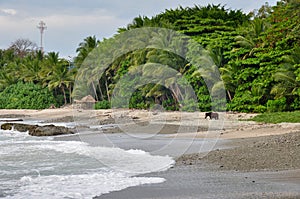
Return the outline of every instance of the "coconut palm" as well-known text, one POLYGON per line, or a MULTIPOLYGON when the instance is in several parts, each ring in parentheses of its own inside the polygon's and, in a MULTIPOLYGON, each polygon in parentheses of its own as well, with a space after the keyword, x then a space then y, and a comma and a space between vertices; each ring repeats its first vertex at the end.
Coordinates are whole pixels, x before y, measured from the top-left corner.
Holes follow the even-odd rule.
POLYGON ((12 73, 7 73, 6 71, 2 70, 0 72, 0 90, 2 90, 7 87, 18 82, 18 77, 16 76, 12 73))
POLYGON ((80 43, 78 49, 77 47, 76 52, 79 54, 75 57, 74 61, 76 66, 79 67, 80 67, 83 62, 88 55, 93 50, 98 46, 99 42, 96 38, 95 36, 90 36, 86 38, 85 38, 83 42, 80 43))
MULTIPOLYGON (((61 59, 59 58, 59 54, 54 52, 49 52, 45 57, 44 64, 39 74, 42 77, 43 81, 43 85, 48 87, 51 90, 61 91, 64 97, 64 102, 66 105, 68 101, 67 98, 66 92, 69 88, 69 93, 71 89, 74 82, 74 79, 75 75, 73 71, 74 70, 69 69, 69 64, 67 60, 61 59)), ((71 101, 71 94, 70 92, 70 97, 69 101, 71 101)))
POLYGON ((249 25, 248 30, 245 35, 245 36, 240 35, 235 38, 236 40, 236 44, 243 48, 247 49, 250 51, 242 58, 245 59, 250 56, 252 56, 256 48, 258 47, 257 44, 258 43, 257 38, 266 30, 267 26, 266 22, 263 19, 257 18, 253 20, 252 20, 249 25))
POLYGON ((62 92, 64 97, 64 104, 67 104, 66 90, 71 87, 74 81, 73 76, 69 69, 68 68, 68 63, 63 63, 63 62, 59 64, 54 66, 51 73, 47 78, 48 82, 48 88, 52 90, 55 89, 61 89, 62 92))
POLYGON ((31 56, 29 56, 24 59, 22 65, 21 63, 21 67, 22 79, 26 82, 39 83, 41 80, 39 73, 40 72, 42 68, 42 64, 40 60, 31 56))
POLYGON ((285 63, 283 63, 278 71, 273 75, 274 79, 278 82, 271 90, 271 94, 274 94, 276 98, 278 98, 286 96, 296 95, 300 96, 300 47, 296 47, 294 51, 291 55, 287 56, 284 57, 285 63))

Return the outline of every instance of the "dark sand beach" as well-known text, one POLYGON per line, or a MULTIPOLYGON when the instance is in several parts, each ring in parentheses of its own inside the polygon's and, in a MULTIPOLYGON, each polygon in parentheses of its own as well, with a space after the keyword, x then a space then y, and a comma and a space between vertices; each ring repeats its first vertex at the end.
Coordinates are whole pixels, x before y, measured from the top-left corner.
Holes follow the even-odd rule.
MULTIPOLYGON (((208 121, 203 119, 203 113, 190 113, 168 112, 165 120, 161 121, 163 127, 157 134, 158 138, 154 140, 141 139, 139 143, 134 142, 127 138, 119 127, 113 126, 105 130, 101 130, 101 136, 106 136, 121 148, 128 149, 133 147, 148 151, 153 151, 161 145, 176 137, 179 144, 170 149, 175 151, 176 146, 183 146, 187 143, 192 143, 190 148, 183 153, 168 154, 176 158, 176 163, 170 170, 146 174, 142 176, 161 177, 167 180, 162 183, 137 186, 102 195, 95 198, 158 198, 162 199, 185 198, 300 198, 300 124, 283 123, 279 124, 265 124, 238 120, 254 116, 251 114, 223 114, 222 126, 218 129, 212 129, 207 133, 211 122, 220 125, 217 121, 208 121), (194 120, 200 119, 200 124, 195 125, 197 130, 192 133, 188 127, 179 134, 177 133, 182 115, 186 115, 190 119, 192 125, 194 120), (197 146, 203 144, 203 140, 216 141, 212 148, 208 148, 209 152, 201 153, 197 146)), ((58 139, 78 139, 95 140, 100 137, 97 133, 98 129, 89 129, 88 124, 111 124, 116 111, 109 110, 91 111, 87 112, 69 109, 39 110, 0 110, 0 116, 29 119, 37 119, 49 122, 60 122, 81 121, 82 128, 91 133, 84 136, 74 136, 62 137, 58 139)), ((133 124, 129 122, 126 126, 130 129, 131 125, 148 125, 149 117, 153 118, 162 113, 150 113, 146 111, 130 110, 125 114, 133 124)), ((144 134, 137 134, 142 138, 144 134)), ((160 120, 155 120, 158 124, 160 120)))
POLYGON ((261 198, 300 198, 300 155, 299 139, 300 133, 291 133, 278 136, 272 136, 232 140, 226 144, 236 147, 231 149, 215 150, 203 157, 198 153, 181 155, 176 161, 176 165, 167 171, 148 175, 153 176, 159 176, 165 178, 166 182, 159 184, 144 185, 139 187, 133 187, 120 191, 107 194, 97 198, 143 198, 147 199, 154 198, 162 199, 181 198, 261 198))

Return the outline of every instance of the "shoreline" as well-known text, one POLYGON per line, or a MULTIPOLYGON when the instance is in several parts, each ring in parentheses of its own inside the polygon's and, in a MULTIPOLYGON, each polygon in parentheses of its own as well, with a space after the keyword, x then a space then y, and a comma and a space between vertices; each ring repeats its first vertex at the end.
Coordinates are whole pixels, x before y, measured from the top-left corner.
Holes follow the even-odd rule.
MULTIPOLYGON (((163 199, 170 198, 212 198, 255 198, 259 197, 276 198, 300 198, 300 192, 297 188, 300 184, 300 123, 265 124, 248 121, 240 121, 238 120, 251 118, 255 114, 222 114, 223 119, 219 121, 204 120, 203 113, 189 113, 173 112, 159 113, 140 110, 108 110, 86 111, 69 108, 62 109, 30 110, 0 110, 0 118, 21 118, 27 121, 36 120, 43 122, 55 122, 53 123, 80 121, 80 130, 86 130, 96 136, 99 129, 103 133, 115 137, 122 135, 120 128, 110 128, 106 130, 95 128, 91 129, 89 125, 100 126, 104 124, 112 124, 116 115, 126 119, 125 130, 146 127, 151 131, 139 134, 133 130, 132 135, 147 136, 161 135, 165 139, 193 140, 202 139, 206 140, 210 139, 225 140, 224 147, 217 148, 204 156, 192 150, 176 159, 176 165, 167 171, 147 174, 142 176, 154 176, 166 178, 166 182, 158 184, 144 185, 133 187, 103 195, 95 198, 159 198, 163 199), (182 132, 177 133, 183 119, 187 117, 190 121, 186 126, 195 125, 198 129, 192 128, 183 128, 182 132), (152 135, 151 130, 158 124, 164 124, 162 129, 152 135), (208 185, 212 186, 215 192, 210 191, 208 185), (217 129, 210 128, 210 124, 217 129), (154 123, 149 126, 149 121, 154 123), (198 121, 197 126, 193 121, 198 121)), ((59 139, 70 139, 67 135, 59 139)), ((131 147, 130 144, 125 143, 124 147, 131 147)), ((150 144, 148 148, 155 146, 150 144)), ((75 139, 77 135, 71 138, 75 139)))
POLYGON ((189 166, 176 166, 164 172, 151 173, 143 176, 150 177, 161 177, 167 180, 163 183, 155 184, 142 185, 134 187, 130 187, 125 189, 94 197, 94 199, 122 199, 126 198, 141 199, 180 199, 184 198, 193 199, 213 199, 217 198, 228 199, 239 199, 243 198, 248 199, 261 198, 284 199, 300 199, 299 182, 295 182, 293 176, 295 172, 299 172, 299 170, 293 170, 273 172, 264 171, 256 172, 249 172, 217 171, 206 166, 201 167, 189 166))
MULTIPOLYGON (((241 147, 248 148, 246 147, 257 146, 257 143, 265 143, 269 140, 271 142, 281 137, 300 135, 300 133, 288 133, 278 136, 268 136, 256 138, 232 139, 226 144, 232 147, 229 149, 216 150, 206 156, 199 159, 198 154, 186 154, 176 159, 176 163, 173 167, 166 171, 147 174, 141 176, 156 177, 162 177, 166 179, 165 183, 144 185, 129 188, 95 197, 95 199, 112 199, 134 198, 143 199, 172 199, 187 198, 192 199, 205 198, 209 199, 220 198, 232 199, 249 198, 264 198, 287 199, 300 199, 300 194, 299 186, 300 184, 300 168, 299 164, 293 168, 287 166, 281 169, 272 167, 267 169, 253 169, 237 168, 231 167, 239 161, 233 161, 230 159, 226 162, 232 164, 220 166, 220 158, 225 155, 219 152, 229 151, 229 154, 237 155, 230 151, 239 151, 241 147), (213 157, 211 161, 204 160, 208 157, 213 157)), ((300 163, 297 159, 295 163, 300 163)), ((225 157, 221 159, 227 159, 225 157)))

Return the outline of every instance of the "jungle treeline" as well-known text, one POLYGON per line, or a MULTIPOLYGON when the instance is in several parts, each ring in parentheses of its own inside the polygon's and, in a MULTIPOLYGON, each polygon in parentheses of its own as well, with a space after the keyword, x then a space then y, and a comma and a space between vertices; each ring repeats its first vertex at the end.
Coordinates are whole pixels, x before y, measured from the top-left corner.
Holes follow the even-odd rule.
POLYGON ((256 112, 262 112, 291 111, 300 110, 300 0, 280 0, 275 7, 265 4, 250 13, 229 9, 222 5, 214 5, 187 7, 179 7, 175 9, 169 9, 153 17, 139 16, 125 27, 119 28, 116 34, 111 38, 99 40, 94 36, 89 36, 82 41, 76 50, 77 56, 72 60, 61 58, 57 52, 44 53, 38 49, 34 43, 23 39, 17 40, 7 49, 0 50, 0 108, 47 108, 52 104, 59 106, 70 103, 74 99, 78 99, 92 92, 97 102, 94 108, 110 108, 111 104, 142 109, 154 108, 158 105, 167 110, 178 110, 191 111, 195 110, 208 111, 217 106, 212 101, 212 92, 224 86, 226 107, 221 111, 256 112), (156 45, 181 49, 184 56, 177 56, 173 53, 156 47, 140 49, 123 54, 117 57, 99 74, 99 67, 90 68, 88 72, 82 73, 87 66, 87 60, 97 52, 97 47, 106 50, 95 63, 100 65, 105 58, 105 53, 114 53, 109 51, 121 35, 129 31, 149 27, 158 27, 157 32, 152 34, 160 35, 162 30, 173 30, 190 38, 199 45, 195 47, 182 41, 173 41, 165 37, 154 37, 146 32, 136 37, 142 40, 155 39, 156 45), (135 87, 137 82, 148 73, 152 63, 159 63, 157 67, 151 70, 154 74, 164 74, 165 66, 173 69, 185 78, 188 82, 177 82, 175 77, 165 75, 164 82, 157 80, 135 87), (199 59, 205 62, 205 57, 209 57, 210 63, 209 67, 204 70, 195 65, 193 59, 199 59), (188 83, 196 94, 197 102, 193 101, 190 96, 182 92, 188 83), (220 74, 219 80, 208 88, 207 83, 216 72, 220 74), (118 88, 121 81, 127 87, 134 87, 134 91, 127 96, 128 92, 118 88), (134 70, 138 75, 126 82, 120 80, 134 70), (189 53, 200 47, 202 54, 197 57, 189 57, 189 53), (125 96, 129 98, 128 103, 124 105, 113 96, 125 96), (78 85, 79 76, 90 77, 78 85))

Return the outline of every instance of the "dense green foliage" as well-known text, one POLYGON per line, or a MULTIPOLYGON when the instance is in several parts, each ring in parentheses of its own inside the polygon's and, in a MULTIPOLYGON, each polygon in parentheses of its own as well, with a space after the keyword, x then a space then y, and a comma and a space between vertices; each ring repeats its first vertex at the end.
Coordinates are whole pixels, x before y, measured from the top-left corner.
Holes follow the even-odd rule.
POLYGON ((42 109, 48 108, 52 105, 57 105, 56 99, 55 99, 53 95, 47 88, 43 88, 39 85, 31 83, 26 83, 26 84, 19 82, 21 83, 14 84, 5 88, 3 92, 0 93, 0 108, 3 109, 42 109))
POLYGON ((284 112, 268 113, 264 113, 256 116, 251 119, 252 121, 268 123, 280 123, 284 122, 295 123, 299 123, 300 113, 299 111, 296 111, 292 112, 284 112))
POLYGON ((96 102, 94 106, 94 107, 96 110, 99 109, 107 109, 111 108, 111 105, 109 101, 105 100, 97 102, 96 102))
POLYGON ((266 18, 256 18, 250 22, 248 28, 242 29, 241 36, 236 38, 239 45, 229 56, 230 60, 223 70, 227 71, 231 70, 232 75, 230 76, 229 83, 231 85, 235 84, 231 91, 234 99, 229 104, 229 109, 239 111, 249 112, 278 111, 295 110, 299 109, 299 82, 300 78, 299 69, 299 57, 300 53, 299 48, 300 41, 299 36, 300 27, 298 22, 300 18, 300 1, 282 1, 277 3, 277 6, 273 7, 271 13, 268 13, 266 18))
MULTIPOLYGON (((28 51, 24 52, 21 57, 17 52, 11 48, 10 48, 6 50, 0 50, 0 93, 6 91, 4 90, 14 85, 19 87, 19 82, 28 83, 36 85, 40 87, 47 88, 55 97, 59 106, 71 101, 70 96, 75 77, 76 69, 70 69, 70 62, 64 59, 59 58, 58 53, 52 52, 45 54, 40 51, 28 51)), ((35 106, 24 105, 20 104, 20 105, 10 107, 27 108, 32 108, 35 106)), ((23 88, 28 92, 26 95, 31 96, 34 100, 33 90, 23 88)), ((37 104, 36 108, 49 107, 47 99, 44 106, 37 104)), ((0 105, 2 107, 5 105, 0 105)))
MULTIPOLYGON (((267 4, 263 5, 259 10, 246 14, 239 10, 231 10, 219 5, 197 6, 190 8, 180 7, 174 10, 167 10, 151 18, 142 16, 134 18, 133 22, 124 28, 120 28, 117 34, 111 38, 100 41, 94 37, 87 37, 77 48, 77 56, 74 60, 75 67, 71 69, 68 60, 58 58, 58 53, 49 53, 45 55, 39 51, 33 51, 19 54, 12 48, 0 51, 0 91, 17 82, 33 83, 48 88, 57 98, 63 96, 62 104, 70 102, 72 97, 78 99, 92 92, 98 102, 94 108, 109 108, 111 104, 121 107, 138 108, 146 109, 160 107, 169 110, 180 110, 192 111, 198 108, 202 111, 207 111, 219 106, 212 103, 211 95, 216 92, 224 85, 226 89, 226 96, 227 110, 243 112, 270 112, 300 110, 300 0, 280 0, 276 6, 271 7, 267 4), (171 29, 187 35, 203 47, 203 53, 198 56, 192 56, 193 52, 197 52, 197 46, 187 44, 180 40, 173 40, 163 37, 165 31, 158 31, 150 34, 146 32, 136 37, 142 45, 146 42, 153 42, 152 48, 139 49, 114 57, 109 57, 119 53, 111 50, 123 33, 143 27, 157 27, 171 29), (129 97, 130 93, 123 89, 119 89, 120 80, 133 71, 137 74, 134 78, 122 83, 124 87, 131 87, 135 90, 131 95, 127 105, 113 98, 117 96, 129 97), (157 83, 150 83, 140 86, 139 82, 146 81, 141 77, 149 74, 149 69, 152 63, 159 63, 161 67, 151 71, 153 78, 157 83), (99 66, 91 69, 89 63, 83 63, 88 56, 92 56, 94 51, 99 52, 101 58, 96 61, 99 66), (176 75, 168 75, 163 66, 167 66, 173 69, 183 76, 188 82, 176 82, 176 75), (87 78, 73 89, 75 77, 79 70, 86 70, 84 74, 87 78), (191 96, 182 93, 187 84, 191 85, 197 98, 197 102, 191 100, 191 96), (110 58, 114 59, 104 71, 100 72, 100 66, 110 58), (175 49, 184 55, 185 59, 163 49, 175 49), (204 65, 208 63, 205 69, 198 69, 195 64, 200 62, 204 65), (155 74, 162 74, 166 77, 164 81, 156 77, 155 74), (222 77, 218 78, 213 76, 216 72, 220 72, 222 77), (213 81, 212 88, 206 85, 213 81), (96 76, 101 73, 101 77, 96 76)), ((225 103, 222 100, 214 103, 225 103)), ((124 46, 120 45, 120 52, 124 46)), ((130 45, 130 41, 126 41, 130 45)))

